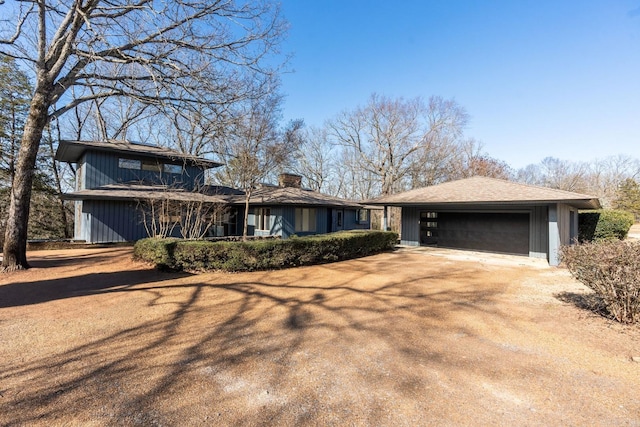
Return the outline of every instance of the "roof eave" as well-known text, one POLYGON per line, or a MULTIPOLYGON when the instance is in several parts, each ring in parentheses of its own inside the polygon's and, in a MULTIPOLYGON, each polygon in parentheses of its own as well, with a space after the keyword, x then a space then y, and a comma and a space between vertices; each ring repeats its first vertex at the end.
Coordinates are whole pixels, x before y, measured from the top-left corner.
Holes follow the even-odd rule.
POLYGON ((396 201, 370 200, 363 203, 369 205, 373 205, 402 207, 429 206, 435 206, 433 205, 444 206, 452 205, 459 206, 471 206, 475 205, 492 206, 502 206, 507 205, 511 206, 534 205, 547 205, 561 203, 571 205, 579 209, 598 209, 602 207, 597 199, 561 199, 557 200, 524 200, 502 201, 484 201, 480 200, 476 201, 396 201))
POLYGON ((185 161, 193 165, 209 168, 216 168, 224 164, 210 160, 186 157, 178 155, 172 155, 164 153, 154 153, 150 152, 129 150, 123 149, 115 145, 111 147, 102 145, 88 145, 78 141, 61 140, 54 157, 55 160, 70 163, 76 163, 88 149, 92 149, 98 151, 150 157, 160 158, 175 161, 185 161))

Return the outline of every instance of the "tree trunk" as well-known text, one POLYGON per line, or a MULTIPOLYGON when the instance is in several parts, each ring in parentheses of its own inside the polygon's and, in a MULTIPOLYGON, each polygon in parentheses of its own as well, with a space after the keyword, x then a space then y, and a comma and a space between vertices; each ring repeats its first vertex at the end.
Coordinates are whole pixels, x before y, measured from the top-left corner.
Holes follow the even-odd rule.
POLYGON ((245 189, 245 208, 244 213, 243 234, 243 241, 247 241, 248 231, 248 220, 249 206, 249 202, 251 195, 251 189, 247 189, 246 191, 245 189))
POLYGON ((3 251, 2 271, 12 271, 29 267, 26 256, 27 233, 32 186, 38 150, 42 135, 48 119, 47 102, 47 94, 37 90, 33 98, 25 126, 17 161, 14 179, 10 195, 10 204, 6 227, 3 251))

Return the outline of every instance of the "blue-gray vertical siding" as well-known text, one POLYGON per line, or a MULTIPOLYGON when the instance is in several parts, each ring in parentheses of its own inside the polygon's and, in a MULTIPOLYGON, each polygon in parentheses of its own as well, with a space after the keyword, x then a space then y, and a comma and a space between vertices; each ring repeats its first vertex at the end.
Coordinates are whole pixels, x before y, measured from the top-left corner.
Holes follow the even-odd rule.
POLYGON ((548 210, 547 206, 536 206, 531 209, 530 216, 530 246, 529 257, 547 259, 548 249, 548 210))
POLYGON ((84 200, 82 206, 82 213, 83 221, 81 227, 82 240, 92 243, 135 241, 148 236, 141 218, 140 212, 137 210, 135 202, 105 201, 94 201, 84 200))
POLYGON ((560 237, 560 245, 567 245, 571 244, 573 239, 577 236, 576 226, 578 221, 572 221, 571 218, 578 210, 566 204, 558 204, 559 227, 560 237), (574 227, 572 230, 572 226, 574 227))
POLYGON ((111 153, 88 151, 81 160, 84 165, 82 185, 88 189, 94 188, 110 184, 133 181, 141 181, 156 182, 168 185, 179 185, 190 190, 196 186, 204 184, 204 171, 200 168, 178 162, 174 162, 159 160, 160 164, 176 164, 182 166, 183 170, 182 174, 174 174, 162 172, 119 168, 119 158, 124 158, 137 160, 152 159, 147 157, 138 157, 119 155, 116 153, 111 153))
POLYGON ((328 225, 328 220, 327 220, 329 213, 329 209, 326 207, 317 207, 316 210, 316 232, 310 234, 325 234, 329 232, 328 225))
POLYGON ((420 239, 419 235, 420 231, 419 216, 420 210, 424 210, 424 208, 414 207, 403 207, 401 214, 401 245, 418 246, 420 239))
POLYGON ((560 224, 561 219, 558 204, 550 204, 548 210, 548 233, 549 237, 548 252, 548 256, 549 264, 553 266, 559 265, 559 252, 561 243, 560 224))
POLYGON ((282 237, 287 238, 294 234, 295 234, 295 208, 290 206, 283 206, 282 208, 281 225, 282 237))

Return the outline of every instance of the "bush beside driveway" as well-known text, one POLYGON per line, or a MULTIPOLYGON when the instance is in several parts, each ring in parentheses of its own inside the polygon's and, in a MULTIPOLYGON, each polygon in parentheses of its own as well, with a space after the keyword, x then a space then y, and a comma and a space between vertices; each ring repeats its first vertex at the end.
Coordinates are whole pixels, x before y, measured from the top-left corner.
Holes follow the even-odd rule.
POLYGON ((131 260, 131 248, 31 252, 32 270, 0 275, 0 424, 8 425, 445 425, 640 425, 640 399, 635 391, 640 380, 640 364, 631 360, 640 354, 640 329, 613 323, 557 298, 557 294, 580 296, 589 292, 562 269, 498 262, 413 251, 401 251, 325 265, 267 272, 187 274, 159 272, 131 260))

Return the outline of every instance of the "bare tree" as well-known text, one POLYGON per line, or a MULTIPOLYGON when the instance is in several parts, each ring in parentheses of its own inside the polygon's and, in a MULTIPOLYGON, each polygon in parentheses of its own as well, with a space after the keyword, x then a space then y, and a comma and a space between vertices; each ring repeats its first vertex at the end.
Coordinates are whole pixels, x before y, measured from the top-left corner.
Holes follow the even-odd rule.
POLYGON ((610 206, 618 199, 620 186, 628 180, 637 180, 640 176, 640 160, 629 156, 620 154, 620 155, 611 156, 594 161, 591 166, 589 175, 587 179, 588 190, 590 194, 597 194, 604 206, 610 206))
POLYGON ((640 176, 640 160, 627 155, 620 154, 588 162, 576 162, 549 157, 545 158, 538 164, 531 164, 517 171, 516 180, 530 184, 540 185, 597 196, 605 207, 611 207, 618 197, 618 191, 621 184, 629 179, 633 180, 640 176))
POLYGON ((226 164, 225 168, 216 172, 215 177, 218 182, 243 190, 245 194, 245 203, 243 227, 243 239, 248 236, 248 216, 250 199, 254 188, 273 173, 277 171, 281 165, 288 163, 296 151, 299 140, 295 135, 303 126, 303 121, 293 121, 283 133, 279 132, 278 125, 281 97, 274 95, 265 100, 258 100, 250 103, 236 113, 236 118, 232 129, 229 134, 216 142, 215 149, 220 160, 226 164))
POLYGON ((210 201, 199 187, 188 193, 182 193, 178 200, 170 187, 165 187, 149 198, 138 200, 137 209, 140 213, 145 230, 149 237, 165 238, 173 236, 177 228, 183 239, 196 240, 201 239, 208 235, 209 231, 222 219, 224 213, 228 212, 228 207, 220 203, 210 201), (162 197, 157 197, 159 192, 162 197))
POLYGON ((138 200, 136 208, 142 219, 142 223, 148 236, 151 237, 163 238, 170 237, 175 229, 180 224, 180 213, 173 200, 168 197, 142 199, 138 200))
POLYGON ((301 141, 295 156, 296 164, 295 171, 303 177, 306 186, 315 191, 326 191, 330 181, 335 177, 335 147, 330 143, 326 128, 310 127, 304 130, 301 141))
MULTIPOLYGON (((254 96, 239 83, 252 77, 274 73, 267 56, 275 52, 285 28, 276 7, 264 2, 250 2, 240 6, 231 1, 141 0, 134 2, 122 0, 24 0, 16 8, 16 16, 0 21, 0 53, 22 61, 30 67, 35 78, 35 88, 23 134, 12 191, 4 245, 3 270, 10 270, 28 267, 26 256, 27 222, 35 162, 42 134, 51 119, 62 115, 83 103, 114 97, 128 97, 147 104, 165 106, 177 103, 225 102, 215 96, 204 98, 198 89, 202 81, 217 81, 220 87, 233 87, 233 99, 254 96)), ((252 89, 260 86, 248 85, 252 89)))
POLYGON ((420 98, 409 99, 393 99, 373 94, 366 106, 342 113, 329 123, 330 131, 336 143, 341 145, 354 153, 359 168, 376 176, 379 182, 381 194, 390 194, 403 188, 403 181, 412 173, 416 173, 429 163, 429 155, 440 145, 450 145, 462 132, 467 120, 467 114, 456 102, 433 96, 426 105, 420 98))
POLYGON ((480 176, 510 180, 513 176, 513 172, 511 168, 507 163, 492 157, 482 150, 483 147, 481 143, 472 138, 461 142, 458 146, 457 152, 451 162, 449 180, 460 179, 476 176, 480 176))

